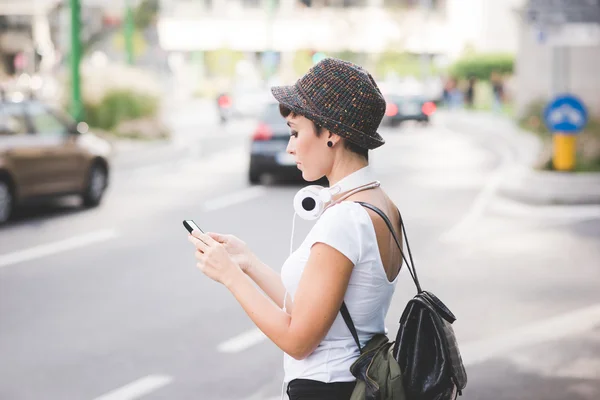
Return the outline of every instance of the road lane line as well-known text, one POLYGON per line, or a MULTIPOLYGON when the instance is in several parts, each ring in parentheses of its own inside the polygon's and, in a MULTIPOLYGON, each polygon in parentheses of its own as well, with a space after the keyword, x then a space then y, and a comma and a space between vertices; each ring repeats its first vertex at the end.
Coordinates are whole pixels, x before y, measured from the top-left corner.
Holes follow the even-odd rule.
POLYGON ((63 240, 33 247, 26 249, 2 255, 0 255, 0 268, 5 267, 55 254, 74 249, 109 240, 120 236, 115 230, 110 229, 92 232, 63 240))
POLYGON ((501 161, 499 166, 492 173, 486 184, 476 197, 465 215, 450 229, 440 236, 440 241, 445 242, 451 242, 459 240, 470 231, 471 228, 483 214, 490 203, 496 196, 498 190, 503 181, 512 169, 514 164, 512 153, 505 142, 499 149, 501 161))
POLYGON ((139 379, 124 386, 94 399, 95 400, 130 400, 137 399, 171 383, 174 379, 172 377, 164 375, 149 375, 139 379))
POLYGON ((230 339, 218 345, 217 350, 223 353, 235 353, 240 352, 253 346, 267 339, 263 332, 256 328, 255 328, 230 339))
POLYGON ((256 186, 247 188, 224 196, 207 201, 204 205, 204 211, 214 211, 229 207, 230 206, 245 202, 261 196, 266 193, 266 189, 261 186, 256 186))
POLYGON ((550 220, 559 220, 561 219, 569 221, 576 220, 586 220, 600 218, 600 205, 580 205, 576 206, 568 205, 532 205, 505 198, 497 198, 491 206, 491 210, 505 215, 516 216, 523 218, 529 218, 538 219, 542 218, 550 220))
POLYGON ((466 366, 479 363, 495 357, 500 357, 510 351, 536 344, 561 339, 573 335, 588 332, 600 323, 600 303, 596 305, 557 316, 515 329, 497 336, 470 343, 460 349, 462 358, 466 366))

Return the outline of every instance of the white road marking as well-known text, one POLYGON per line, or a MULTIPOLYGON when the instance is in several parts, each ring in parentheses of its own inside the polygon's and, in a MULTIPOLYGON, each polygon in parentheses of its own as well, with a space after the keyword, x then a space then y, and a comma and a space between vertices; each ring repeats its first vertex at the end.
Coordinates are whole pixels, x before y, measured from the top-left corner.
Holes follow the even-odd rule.
POLYGON ((489 206, 492 211, 506 215, 517 216, 524 218, 533 218, 537 219, 541 218, 549 220, 558 220, 563 219, 571 221, 574 220, 583 220, 600 218, 600 205, 579 205, 575 206, 569 205, 532 205, 515 201, 505 198, 498 198, 489 206))
POLYGON ((522 348, 526 346, 548 341, 556 340, 576 334, 584 333, 592 329, 600 323, 600 304, 592 306, 540 321, 510 331, 501 335, 470 343, 460 348, 463 361, 466 366, 482 362, 495 357, 506 355, 507 352, 522 348))
POLYGON ((150 164, 145 164, 135 167, 128 168, 121 174, 131 177, 142 177, 146 176, 156 179, 150 175, 178 173, 180 169, 184 169, 192 166, 198 170, 211 170, 215 167, 217 172, 222 172, 235 170, 241 167, 248 165, 249 152, 245 146, 238 146, 216 152, 207 157, 201 157, 202 150, 199 144, 188 144, 184 147, 188 147, 188 151, 175 160, 170 159, 150 164))
POLYGON ((263 332, 256 328, 249 331, 245 332, 222 343, 218 345, 217 350, 224 353, 235 353, 240 352, 253 346, 267 339, 263 332))
POLYGON ((2 255, 0 255, 0 268, 5 267, 51 255, 70 250, 113 239, 120 235, 115 230, 109 229, 107 230, 102 230, 81 235, 60 241, 49 243, 2 255))
POLYGON ((248 201, 261 196, 266 193, 266 188, 259 186, 255 186, 238 191, 231 194, 227 195, 207 201, 204 205, 204 211, 213 211, 229 207, 230 206, 248 201))
POLYGON ((169 376, 161 375, 150 375, 139 379, 124 386, 94 399, 95 400, 130 400, 137 399, 171 383, 173 379, 169 376))
POLYGON ((486 184, 475 199, 467 212, 458 223, 454 225, 451 229, 440 236, 440 241, 445 242, 450 242, 460 240, 464 234, 469 232, 469 229, 481 216, 490 202, 496 197, 496 193, 502 182, 512 169, 512 157, 509 149, 503 146, 500 150, 501 159, 502 159, 500 166, 493 172, 491 177, 488 179, 486 184))

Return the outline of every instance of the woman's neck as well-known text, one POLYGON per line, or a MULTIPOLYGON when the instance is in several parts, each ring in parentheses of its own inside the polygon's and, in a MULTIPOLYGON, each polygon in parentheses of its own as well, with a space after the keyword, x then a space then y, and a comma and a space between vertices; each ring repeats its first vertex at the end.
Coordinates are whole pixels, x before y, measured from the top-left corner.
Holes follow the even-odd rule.
POLYGON ((336 184, 341 180, 353 173, 363 168, 368 166, 368 162, 363 159, 352 158, 344 162, 340 162, 339 164, 334 164, 331 173, 326 176, 328 180, 330 188, 336 184))

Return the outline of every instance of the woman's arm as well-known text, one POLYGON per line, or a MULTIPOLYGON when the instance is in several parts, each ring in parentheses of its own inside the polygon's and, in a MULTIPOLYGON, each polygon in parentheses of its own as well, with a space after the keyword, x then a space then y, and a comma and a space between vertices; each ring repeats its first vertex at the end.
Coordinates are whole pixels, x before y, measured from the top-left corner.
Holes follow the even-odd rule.
MULTIPOLYGON (((276 303, 279 308, 283 308, 284 304, 284 295, 286 295, 286 290, 281 279, 281 275, 264 263, 253 254, 251 258, 251 261, 245 271, 248 276, 259 286, 264 293, 276 303)), ((290 313, 292 309, 292 302, 291 297, 288 293, 285 303, 286 312, 290 313)))
MULTIPOLYGON (((206 234, 222 245, 230 256, 251 279, 281 308, 283 308, 284 302, 284 295, 286 291, 281 280, 280 274, 271 269, 268 265, 259 260, 246 243, 233 235, 210 232, 206 234)), ((287 312, 290 312, 292 303, 291 296, 288 295, 285 304, 287 312)))
MULTIPOLYGON (((353 268, 353 263, 343 254, 326 244, 318 243, 312 246, 310 256, 303 273, 294 300, 294 306, 291 314, 286 313, 271 302, 253 285, 249 277, 242 273, 237 274, 225 284, 258 328, 287 354, 297 359, 303 359, 312 353, 328 332, 340 309, 353 268)), ((275 290, 279 286, 273 284, 274 276, 263 268, 259 267, 252 273, 263 281, 270 282, 269 288, 275 290)))

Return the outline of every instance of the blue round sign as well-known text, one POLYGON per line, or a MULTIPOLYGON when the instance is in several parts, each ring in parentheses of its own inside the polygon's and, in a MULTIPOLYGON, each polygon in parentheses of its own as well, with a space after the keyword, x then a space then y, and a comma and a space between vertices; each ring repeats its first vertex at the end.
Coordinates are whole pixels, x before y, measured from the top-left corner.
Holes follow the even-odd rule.
POLYGON ((548 129, 553 132, 559 132, 567 134, 577 134, 584 128, 587 123, 588 117, 587 111, 583 103, 577 97, 570 95, 561 95, 554 98, 547 106, 544 111, 544 120, 548 129))

